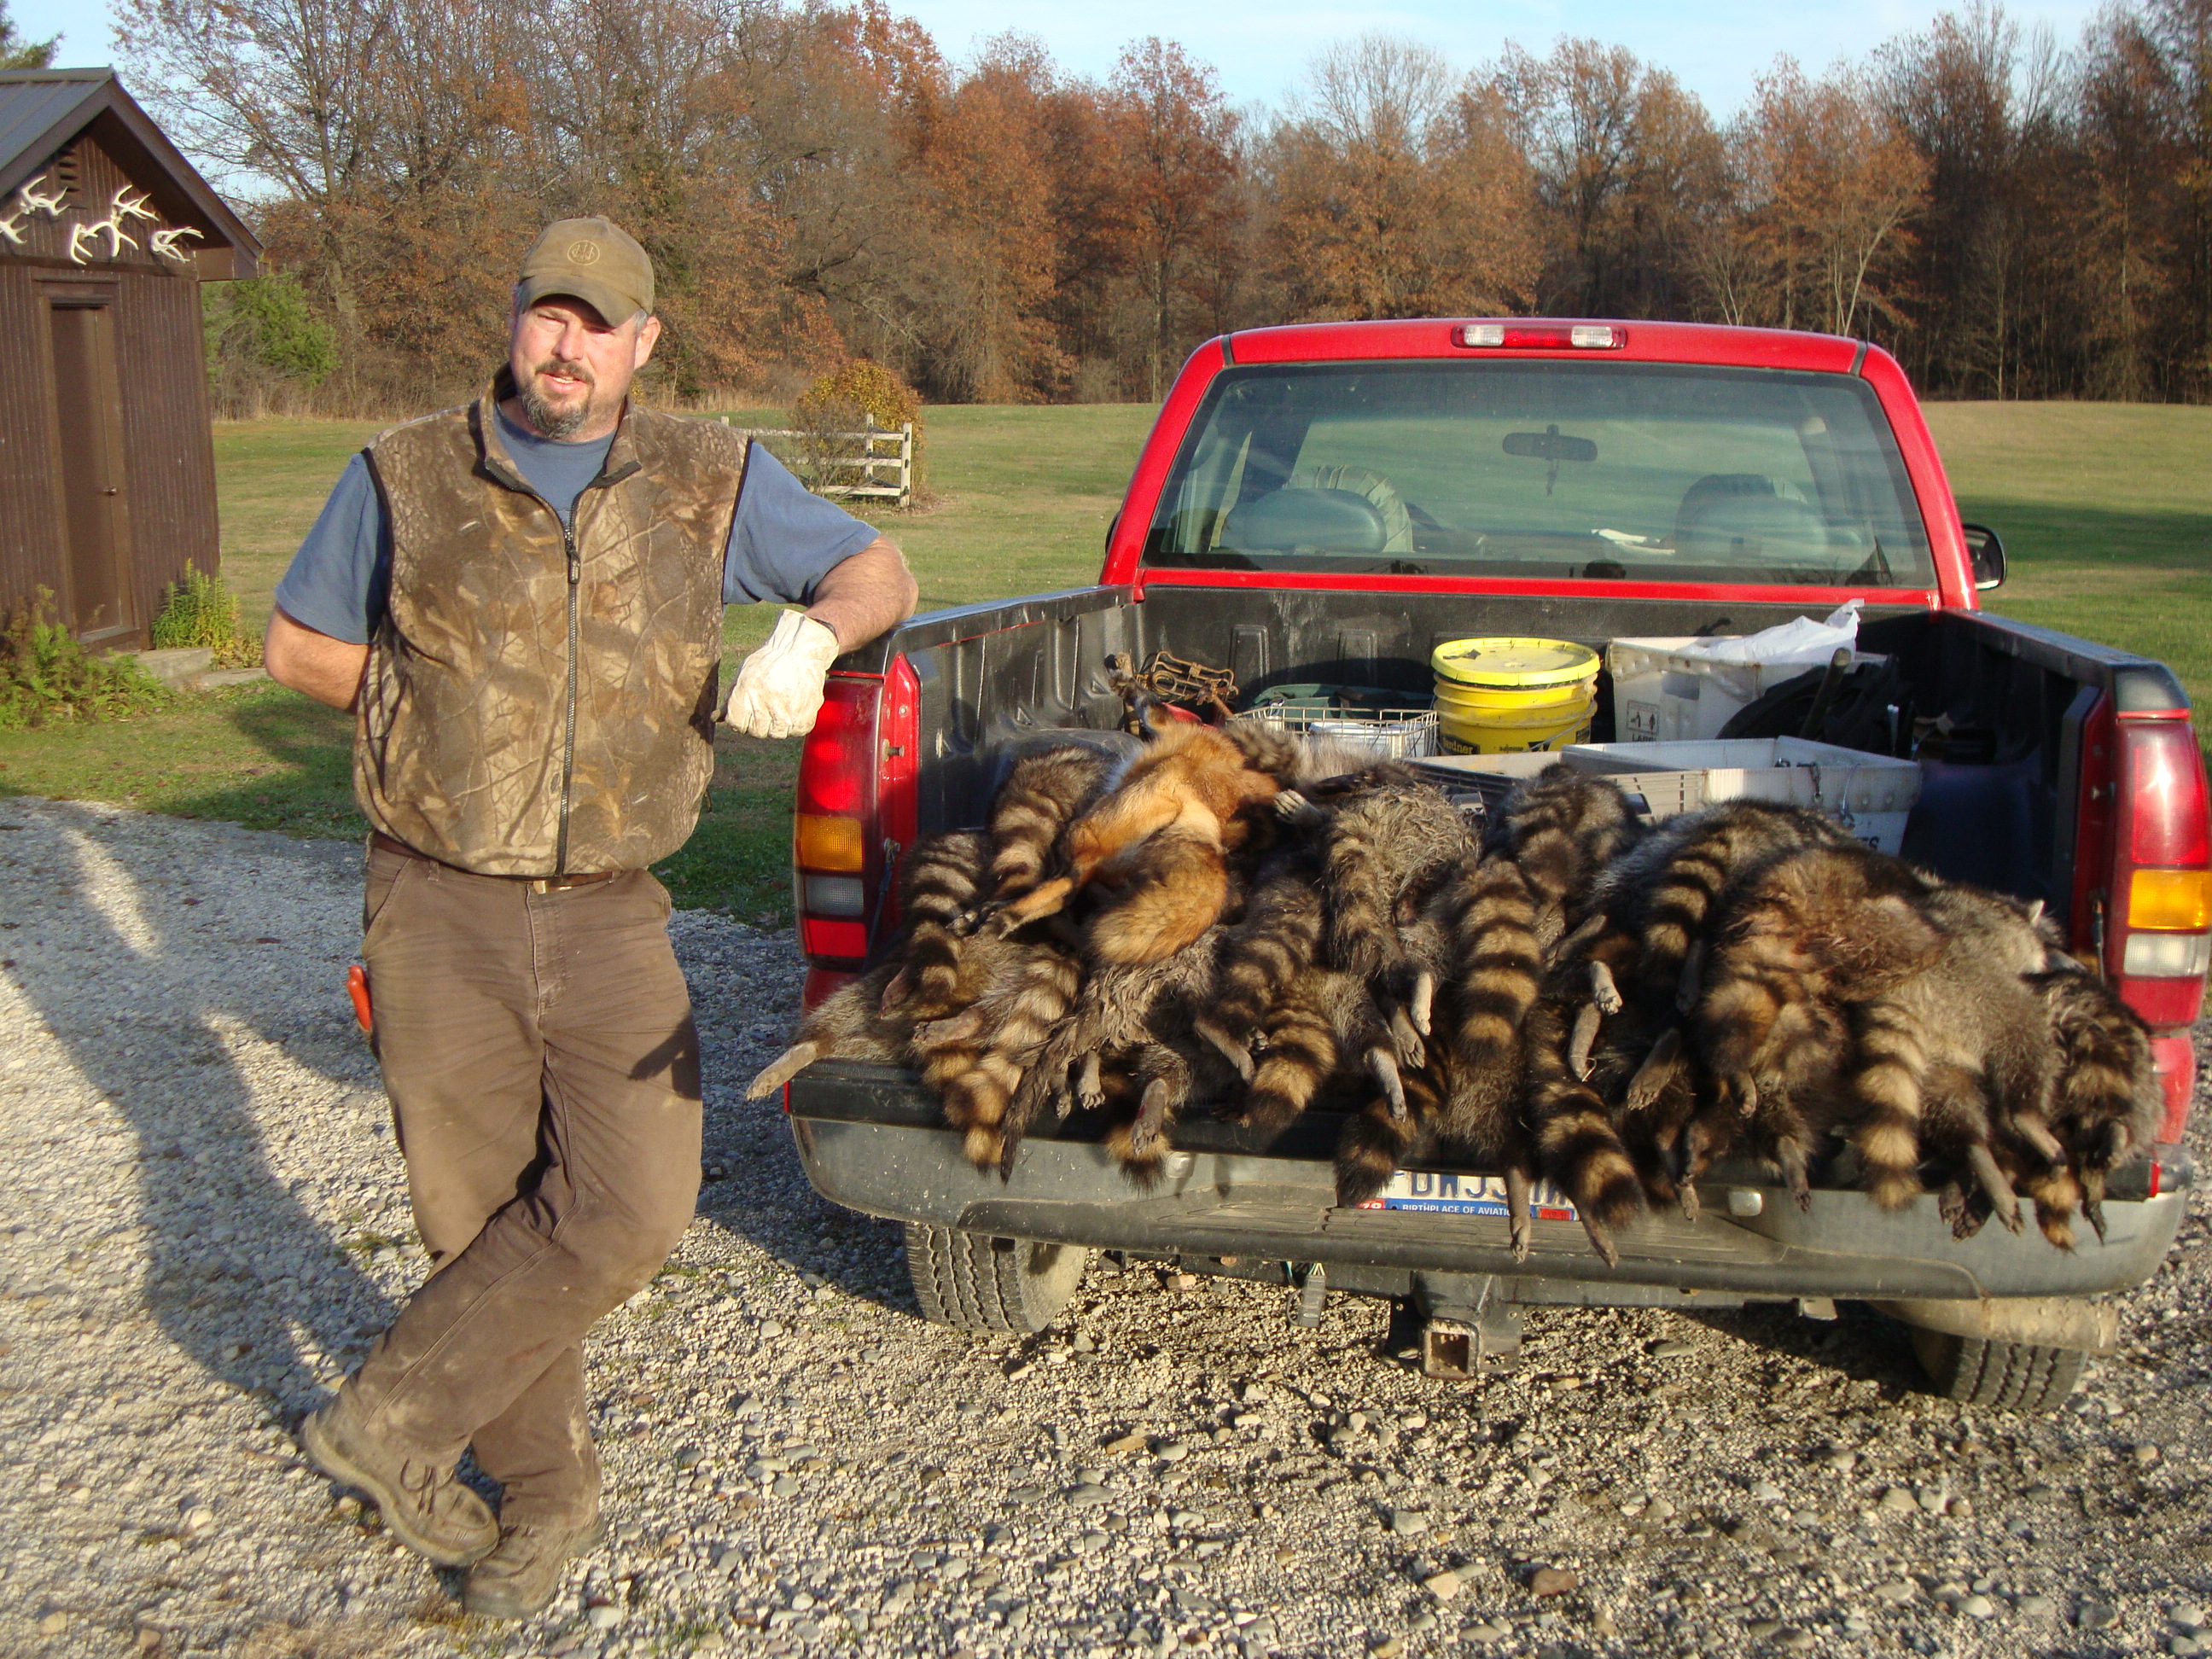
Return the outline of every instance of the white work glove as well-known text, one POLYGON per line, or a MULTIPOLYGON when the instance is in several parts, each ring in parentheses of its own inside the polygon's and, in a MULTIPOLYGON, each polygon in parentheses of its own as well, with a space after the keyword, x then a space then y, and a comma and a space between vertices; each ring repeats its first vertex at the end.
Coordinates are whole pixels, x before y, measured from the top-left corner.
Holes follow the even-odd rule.
POLYGON ((726 720, 732 726, 755 737, 779 738, 811 732, 823 700, 823 683, 830 665, 841 653, 837 639, 831 629, 797 611, 785 611, 768 641, 745 657, 727 703, 726 720))

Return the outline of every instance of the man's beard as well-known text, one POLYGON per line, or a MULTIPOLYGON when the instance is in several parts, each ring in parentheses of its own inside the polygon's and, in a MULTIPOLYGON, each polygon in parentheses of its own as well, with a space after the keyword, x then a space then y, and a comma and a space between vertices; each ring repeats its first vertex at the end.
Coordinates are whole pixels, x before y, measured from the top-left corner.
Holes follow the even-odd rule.
POLYGON ((517 391, 529 425, 542 437, 565 441, 586 424, 594 412, 596 383, 588 368, 580 363, 554 358, 536 366, 532 374, 517 391), (555 372, 581 381, 586 388, 584 399, 568 408, 557 408, 546 401, 538 390, 538 375, 555 372))

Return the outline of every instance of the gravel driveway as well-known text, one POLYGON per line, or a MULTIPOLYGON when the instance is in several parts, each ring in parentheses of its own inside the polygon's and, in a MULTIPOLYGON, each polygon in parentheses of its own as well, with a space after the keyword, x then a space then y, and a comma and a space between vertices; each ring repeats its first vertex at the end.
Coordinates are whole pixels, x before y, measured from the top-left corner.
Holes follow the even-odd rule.
POLYGON ((289 1427, 354 1359, 420 1271, 386 1108, 340 983, 356 936, 356 849, 92 806, 0 800, 0 1104, 15 1155, 0 1216, 0 1652, 27 1655, 644 1655, 726 1651, 944 1655, 1915 1652, 1966 1655, 2191 1653, 2212 1592, 2207 1219, 2199 1199, 2173 1262, 2125 1303, 2126 1346, 2055 1419, 1978 1414, 1920 1396, 1902 1337, 1869 1314, 1533 1312, 1521 1370, 1477 1384, 1428 1383, 1390 1357, 1385 1307, 1338 1298, 1316 1331, 1291 1328, 1283 1292, 1097 1263, 1060 1330, 1030 1342, 969 1340, 915 1316, 896 1228, 828 1207, 806 1188, 776 1112, 743 1103, 737 1085, 781 1043, 797 981, 790 936, 680 914, 676 934, 706 1033, 709 1162, 700 1218, 659 1282, 600 1328, 589 1354, 614 1534, 540 1619, 520 1628, 463 1622, 446 1583, 299 1461, 289 1427))

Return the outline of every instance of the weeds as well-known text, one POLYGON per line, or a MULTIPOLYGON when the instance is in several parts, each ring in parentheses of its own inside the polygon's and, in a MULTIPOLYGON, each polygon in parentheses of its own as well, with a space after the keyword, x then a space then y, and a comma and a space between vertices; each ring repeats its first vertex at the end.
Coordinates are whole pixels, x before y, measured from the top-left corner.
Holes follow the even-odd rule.
POLYGON ((38 727, 56 718, 95 720, 149 711, 167 706, 174 696, 129 657, 101 656, 88 651, 64 624, 51 619, 52 592, 41 586, 33 598, 0 612, 0 729, 38 727))
POLYGON ((221 669, 255 666, 261 662, 263 641, 240 626, 239 601, 219 574, 200 572, 187 560, 183 580, 165 588, 162 607, 153 625, 152 640, 155 648, 207 647, 214 653, 213 666, 221 669))

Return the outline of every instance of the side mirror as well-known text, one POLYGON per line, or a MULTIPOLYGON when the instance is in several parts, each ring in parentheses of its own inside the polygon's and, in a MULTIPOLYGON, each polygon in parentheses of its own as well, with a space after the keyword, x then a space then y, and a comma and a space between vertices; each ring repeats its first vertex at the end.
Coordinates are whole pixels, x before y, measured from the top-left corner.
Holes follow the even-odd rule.
POLYGON ((1969 557, 1976 590, 1987 591, 2001 586, 2007 577, 2007 558, 2001 538, 1992 528, 1975 524, 1962 524, 1961 527, 1969 557))

